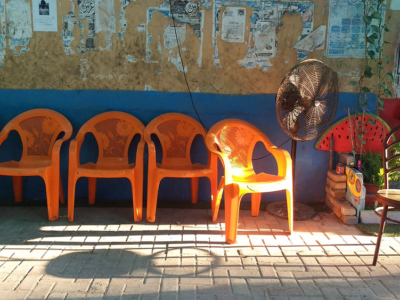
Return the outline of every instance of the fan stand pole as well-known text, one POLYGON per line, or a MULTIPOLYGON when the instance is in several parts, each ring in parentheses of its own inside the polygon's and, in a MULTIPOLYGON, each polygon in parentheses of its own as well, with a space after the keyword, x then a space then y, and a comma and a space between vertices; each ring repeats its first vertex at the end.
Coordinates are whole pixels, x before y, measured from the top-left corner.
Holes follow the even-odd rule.
MULTIPOLYGON (((296 221, 300 221, 305 220, 312 219, 316 214, 315 210, 311 207, 307 205, 300 203, 296 203, 295 198, 295 173, 296 159, 297 141, 292 138, 291 154, 292 166, 292 178, 293 190, 292 188, 293 196, 293 219, 296 221)), ((270 203, 267 207, 267 211, 272 214, 276 216, 280 217, 284 219, 288 219, 287 208, 287 201, 281 202, 274 202, 270 203)))
POLYGON ((293 194, 293 198, 294 200, 294 196, 295 178, 295 173, 296 157, 297 141, 293 139, 292 138, 291 151, 292 169, 292 182, 293 194))

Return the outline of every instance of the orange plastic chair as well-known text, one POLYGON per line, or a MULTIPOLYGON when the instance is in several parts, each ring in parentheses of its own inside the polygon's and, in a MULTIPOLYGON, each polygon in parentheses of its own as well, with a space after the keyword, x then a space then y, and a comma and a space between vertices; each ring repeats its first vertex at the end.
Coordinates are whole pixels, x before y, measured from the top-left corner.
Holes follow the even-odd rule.
POLYGON ((260 207, 261 193, 286 190, 288 212, 289 230, 293 232, 293 212, 292 169, 291 158, 287 151, 276 148, 266 136, 258 129, 254 126, 241 120, 233 119, 228 119, 215 124, 209 131, 206 138, 206 145, 209 150, 218 155, 224 166, 224 175, 221 179, 218 189, 218 195, 212 209, 212 220, 216 221, 220 205, 223 190, 225 189, 225 204, 226 242, 232 244, 236 242, 239 212, 241 198, 247 193, 252 193, 251 204, 251 212, 252 216, 258 216, 260 207), (256 174, 253 169, 252 158, 253 150, 257 142, 263 143, 266 148, 275 158, 278 166, 278 174, 274 175, 262 173, 256 174))
POLYGON ((131 184, 133 199, 133 206, 134 222, 140 222, 142 218, 143 186, 143 156, 145 143, 143 137, 144 125, 137 119, 128 113, 114 111, 100 114, 87 121, 80 129, 75 139, 71 141, 69 153, 68 207, 68 220, 73 223, 74 215, 74 208, 76 181, 82 177, 88 177, 88 182, 89 204, 95 204, 96 186, 97 178, 128 178, 131 184), (85 136, 89 132, 93 134, 99 147, 99 155, 96 163, 88 163, 81 165, 79 157, 81 147, 84 140, 85 136), (128 159, 128 149, 131 142, 136 134, 140 134, 141 138, 138 144, 135 163, 129 164, 128 159))
POLYGON ((23 149, 22 156, 20 161, 11 161, 0 163, 0 175, 8 176, 12 176, 14 192, 15 202, 22 202, 22 176, 38 176, 42 177, 45 183, 47 200, 48 214, 49 221, 56 221, 59 217, 59 200, 64 205, 64 199, 60 176, 60 150, 63 142, 69 139, 72 134, 72 127, 69 121, 62 115, 55 111, 47 109, 35 109, 23 113, 11 120, 3 129, 0 133, 0 145, 6 140, 10 132, 14 130, 17 131, 21 138, 23 149), (59 139, 60 133, 64 133, 63 137, 59 139))
POLYGON ((211 183, 211 198, 213 202, 216 197, 217 189, 217 157, 208 151, 208 161, 207 165, 197 164, 192 164, 190 154, 190 150, 194 139, 197 135, 201 135, 205 139, 206 133, 201 124, 194 119, 186 115, 178 113, 167 113, 156 118, 149 123, 146 127, 144 136, 149 149, 148 170, 147 216, 147 222, 155 222, 158 192, 159 185, 162 179, 167 177, 180 178, 191 178, 191 200, 193 204, 198 203, 198 187, 199 177, 208 177, 211 183), (160 164, 156 163, 156 151, 155 146, 151 138, 152 134, 156 135, 160 141, 163 150, 162 163, 160 164))

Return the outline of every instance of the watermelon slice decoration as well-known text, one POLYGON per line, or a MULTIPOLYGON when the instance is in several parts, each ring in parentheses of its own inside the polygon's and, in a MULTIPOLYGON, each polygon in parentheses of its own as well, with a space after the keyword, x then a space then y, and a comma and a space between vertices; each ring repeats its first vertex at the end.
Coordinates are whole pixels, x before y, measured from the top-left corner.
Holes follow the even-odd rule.
MULTIPOLYGON (((371 114, 364 114, 364 120, 362 115, 350 115, 353 133, 353 137, 358 137, 355 133, 362 124, 358 124, 363 118, 364 130, 368 131, 364 135, 364 141, 366 142, 363 146, 363 154, 370 151, 373 153, 379 152, 381 155, 383 152, 383 145, 386 135, 390 132, 390 128, 384 120, 371 114), (372 126, 370 120, 374 121, 372 126)), ((333 136, 333 150, 337 152, 352 152, 352 147, 349 120, 348 116, 335 123, 325 131, 325 132, 317 141, 315 145, 316 149, 325 151, 329 151, 330 145, 329 137, 333 136)), ((356 153, 360 153, 360 147, 356 148, 356 153)), ((356 141, 354 141, 354 145, 356 146, 356 141)))

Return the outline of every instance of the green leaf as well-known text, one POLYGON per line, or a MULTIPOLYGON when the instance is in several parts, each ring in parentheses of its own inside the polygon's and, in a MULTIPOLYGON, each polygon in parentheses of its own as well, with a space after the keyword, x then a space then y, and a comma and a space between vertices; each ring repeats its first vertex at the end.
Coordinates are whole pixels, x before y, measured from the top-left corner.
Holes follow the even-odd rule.
POLYGON ((386 41, 382 42, 385 44, 392 44, 390 42, 386 41))
POLYGON ((394 82, 394 79, 392 74, 391 73, 387 73, 386 76, 391 80, 389 81, 394 82))
POLYGON ((384 104, 384 100, 380 98, 378 98, 378 103, 382 105, 384 104))
POLYGON ((362 87, 362 92, 366 93, 370 93, 371 92, 369 88, 365 87, 362 87))
POLYGON ((384 107, 382 105, 378 105, 377 109, 378 107, 378 110, 384 110, 384 107))
POLYGON ((389 32, 390 31, 389 27, 385 24, 384 23, 383 27, 386 32, 389 32))
POLYGON ((379 45, 377 48, 376 46, 376 51, 379 53, 383 52, 382 51, 382 49, 379 45))
POLYGON ((370 25, 372 21, 372 18, 368 16, 363 15, 365 16, 363 16, 363 21, 368 25, 370 25))
POLYGON ((376 33, 374 33, 369 36, 371 39, 377 39, 378 38, 378 34, 376 33))
POLYGON ((376 66, 378 70, 383 70, 384 68, 382 64, 382 62, 377 63, 377 66, 376 66))
POLYGON ((368 50, 368 52, 367 52, 369 57, 372 59, 375 59, 375 52, 372 50, 368 50))
POLYGON ((373 44, 375 44, 375 40, 370 38, 371 37, 367 37, 366 39, 367 43, 375 45, 373 44))
POLYGON ((375 32, 379 32, 379 27, 376 25, 371 25, 371 27, 375 32))
POLYGON ((364 71, 364 77, 369 78, 371 78, 373 74, 372 73, 371 71, 366 71, 368 70, 364 71))
POLYGON ((375 119, 370 118, 368 122, 371 124, 369 125, 374 125, 375 123, 375 119))
POLYGON ((365 70, 368 71, 372 71, 372 67, 368 66, 370 65, 365 65, 365 70))
POLYGON ((391 63, 390 62, 390 59, 389 58, 386 54, 384 57, 384 58, 387 64, 391 63))
POLYGON ((391 98, 392 97, 392 93, 387 89, 385 89, 384 92, 384 94, 391 98))
POLYGON ((374 19, 380 20, 381 19, 381 15, 376 11, 371 14, 371 18, 374 19))
MULTIPOLYGON (((385 83, 381 82, 379 82, 380 86, 385 90, 387 89, 387 85, 385 83)), ((378 100, 380 100, 379 98, 378 100)))

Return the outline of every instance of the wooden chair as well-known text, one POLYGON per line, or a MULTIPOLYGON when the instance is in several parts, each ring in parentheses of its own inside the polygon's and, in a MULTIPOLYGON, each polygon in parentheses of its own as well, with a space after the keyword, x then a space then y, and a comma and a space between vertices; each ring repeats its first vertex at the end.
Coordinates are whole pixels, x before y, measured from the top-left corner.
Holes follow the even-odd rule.
POLYGON ((384 143, 383 164, 384 188, 376 193, 376 201, 382 206, 378 206, 375 210, 375 214, 381 218, 378 236, 373 261, 373 265, 376 265, 378 258, 381 241, 385 226, 387 220, 400 224, 400 222, 387 217, 388 210, 395 209, 400 209, 400 189, 390 189, 389 184, 389 175, 395 171, 400 171, 400 140, 395 141, 394 135, 398 134, 400 131, 400 126, 398 126, 389 132, 385 139, 384 143))
POLYGON ((56 221, 59 217, 59 200, 64 204, 64 199, 60 176, 60 150, 63 142, 69 139, 72 134, 72 127, 69 121, 61 114, 52 110, 46 109, 35 109, 23 113, 11 120, 3 129, 0 133, 0 146, 6 140, 10 132, 14 130, 20 135, 23 149, 20 161, 11 161, 0 163, 0 175, 8 176, 12 176, 14 190, 15 202, 22 202, 22 176, 39 176, 43 178, 46 186, 46 190, 48 213, 49 221, 56 221), (59 138, 60 133, 64 133, 63 137, 59 138))
POLYGON ((219 156, 224 166, 224 175, 221 180, 218 189, 216 201, 213 207, 212 216, 214 222, 217 218, 218 212, 221 200, 223 190, 225 189, 225 231, 227 243, 236 243, 239 212, 241 198, 247 193, 252 193, 251 204, 251 212, 252 216, 258 216, 260 207, 261 193, 286 190, 286 194, 288 213, 289 231, 293 232, 293 202, 292 179, 292 165, 290 156, 288 152, 284 150, 276 148, 266 136, 258 129, 252 125, 241 120, 233 119, 228 119, 215 124, 209 131, 206 138, 206 144, 208 149, 219 156), (261 142, 276 160, 278 168, 278 174, 274 175, 262 173, 256 174, 253 169, 252 158, 253 150, 257 142, 261 142))
POLYGON ((162 179, 167 177, 182 178, 191 178, 192 203, 197 203, 198 199, 198 187, 199 177, 208 177, 211 183, 211 196, 212 202, 215 201, 217 189, 217 157, 209 152, 207 165, 197 164, 192 164, 190 154, 190 150, 194 139, 197 135, 201 135, 205 139, 206 133, 201 124, 194 119, 186 115, 178 113, 167 113, 156 118, 149 123, 146 127, 144 135, 149 150, 148 167, 147 218, 148 222, 155 222, 158 191, 159 185, 162 179), (163 152, 162 161, 159 165, 156 161, 156 152, 155 145, 151 138, 154 133, 160 141, 163 152))
POLYGON ((82 177, 88 177, 89 204, 95 204, 96 187, 97 178, 128 178, 131 184, 133 199, 133 205, 134 221, 138 223, 142 219, 143 185, 143 156, 145 143, 143 137, 144 125, 137 119, 128 113, 114 111, 103 113, 94 117, 85 123, 79 131, 75 139, 71 141, 69 153, 68 207, 68 220, 73 223, 74 215, 75 189, 77 180, 82 177), (85 136, 89 132, 93 134, 99 147, 99 155, 96 163, 88 163, 81 165, 79 157, 81 146, 84 140, 85 136), (137 133, 141 136, 137 149, 135 163, 129 164, 128 159, 128 149, 131 142, 137 133))

